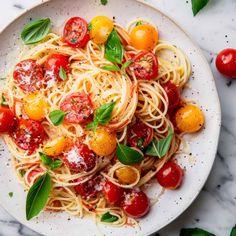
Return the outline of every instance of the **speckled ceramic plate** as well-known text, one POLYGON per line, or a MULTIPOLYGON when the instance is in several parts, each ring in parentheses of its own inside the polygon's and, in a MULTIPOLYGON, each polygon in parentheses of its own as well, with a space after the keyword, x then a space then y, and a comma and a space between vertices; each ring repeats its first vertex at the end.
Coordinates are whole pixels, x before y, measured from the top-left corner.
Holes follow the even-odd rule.
MULTIPOLYGON (((173 191, 167 191, 162 195, 146 217, 140 220, 140 229, 128 227, 116 228, 107 227, 100 225, 99 230, 106 235, 111 235, 115 236, 148 235, 160 229, 172 221, 184 211, 189 206, 199 193, 205 182, 208 176, 214 161, 218 141, 220 126, 220 107, 217 93, 213 77, 208 64, 198 47, 176 23, 160 11, 144 3, 139 2, 135 0, 109 0, 107 6, 102 6, 99 0, 51 0, 33 8, 26 12, 7 27, 0 35, 0 75, 4 75, 16 62, 20 44, 19 35, 24 23, 29 21, 30 18, 51 17, 53 24, 55 30, 62 29, 65 20, 72 16, 81 16, 89 21, 93 17, 100 14, 106 15, 111 18, 115 16, 117 22, 124 25, 133 19, 140 17, 149 19, 157 25, 159 29, 161 38, 172 42, 183 50, 189 57, 191 61, 193 69, 193 75, 190 80, 191 90, 186 90, 184 97, 195 101, 201 106, 206 118, 206 124, 204 129, 200 133, 192 135, 186 136, 190 146, 192 154, 192 158, 181 155, 178 160, 181 165, 186 168, 186 176, 183 184, 180 189, 173 191)), ((88 236, 100 234, 93 220, 88 218, 80 219, 73 217, 69 221, 66 213, 43 213, 37 218, 30 221, 26 221, 25 216, 25 204, 26 194, 18 183, 9 163, 10 156, 6 146, 1 141, 0 154, 0 201, 3 207, 18 220, 32 229, 45 235, 55 235, 59 236, 64 235, 77 236, 79 235, 88 236), (7 192, 14 192, 14 196, 10 199, 7 192)), ((160 187, 155 183, 148 191, 149 196, 159 195, 160 191, 160 187)))

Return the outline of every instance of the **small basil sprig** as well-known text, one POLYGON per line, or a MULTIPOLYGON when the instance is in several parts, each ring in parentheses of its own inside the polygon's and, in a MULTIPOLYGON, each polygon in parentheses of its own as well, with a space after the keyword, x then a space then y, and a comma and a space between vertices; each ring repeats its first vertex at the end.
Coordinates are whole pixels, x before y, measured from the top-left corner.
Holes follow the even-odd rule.
POLYGON ((206 6, 209 1, 210 0, 191 0, 192 4, 192 11, 194 16, 196 16, 198 12, 206 6))
POLYGON ((156 156, 160 158, 161 158, 166 155, 170 147, 172 139, 174 134, 173 135, 173 130, 170 128, 168 128, 168 135, 164 138, 160 140, 158 140, 154 138, 147 148, 146 153, 148 155, 152 156, 156 156))
POLYGON ((130 66, 133 62, 134 61, 129 60, 127 61, 123 64, 121 68, 120 68, 116 65, 107 65, 100 68, 102 69, 112 71, 117 71, 124 72, 126 68, 130 66))
POLYGON ((101 222, 108 222, 108 223, 117 221, 118 219, 118 217, 109 213, 110 212, 107 212, 103 214, 101 218, 101 222))
POLYGON ((117 102, 112 102, 103 105, 96 109, 94 118, 93 122, 89 123, 86 127, 86 128, 91 129, 95 132, 99 124, 104 125, 108 124, 108 123, 110 120, 112 113, 113 110, 116 103, 117 102))
POLYGON ((49 117, 54 126, 58 126, 59 125, 64 121, 65 113, 63 111, 59 110, 55 110, 51 112, 50 111, 49 117))
POLYGON ((231 236, 236 236, 236 224, 232 229, 230 235, 231 236))
POLYGON ((51 28, 51 20, 48 18, 43 18, 45 19, 40 19, 32 21, 27 24, 26 24, 21 33, 21 38, 26 45, 34 44, 40 41, 50 32, 51 28))
POLYGON ((143 155, 139 152, 125 145, 121 144, 118 143, 117 149, 116 152, 117 157, 120 162, 125 165, 131 165, 137 163, 139 163, 144 160, 144 159, 143 155))
POLYGON ((66 80, 67 76, 65 71, 63 67, 61 66, 60 65, 59 76, 63 81, 66 80))
POLYGON ((55 169, 61 167, 63 163, 61 160, 57 159, 58 160, 53 160, 49 157, 43 153, 41 152, 39 152, 39 154, 44 165, 48 166, 51 169, 55 169))
POLYGON ((180 236, 215 236, 215 234, 210 233, 202 229, 198 228, 190 228, 186 229, 181 229, 180 236))
POLYGON ((124 53, 124 49, 121 43, 120 39, 116 30, 114 28, 113 30, 110 34, 106 43, 105 48, 105 58, 110 61, 114 63, 116 63, 121 64, 122 62, 123 57, 124 53))
POLYGON ((32 186, 29 191, 27 195, 26 204, 26 219, 29 220, 38 215, 45 206, 47 202, 52 186, 51 178, 49 174, 46 172, 45 174, 38 178, 38 179, 32 186))
POLYGON ((106 5, 108 2, 108 0, 100 0, 102 5, 106 5))

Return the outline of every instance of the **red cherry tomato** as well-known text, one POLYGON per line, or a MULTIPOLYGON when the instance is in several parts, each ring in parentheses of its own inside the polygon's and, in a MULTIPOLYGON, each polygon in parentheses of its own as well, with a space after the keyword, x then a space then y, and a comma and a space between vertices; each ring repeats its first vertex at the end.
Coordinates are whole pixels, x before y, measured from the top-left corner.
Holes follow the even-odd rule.
POLYGON ((232 78, 236 78, 236 49, 229 48, 222 51, 217 55, 216 62, 216 66, 219 72, 225 76, 232 78))
POLYGON ((35 183, 36 179, 35 180, 34 179, 36 175, 40 175, 38 174, 42 173, 42 169, 41 171, 39 170, 33 170, 31 171, 30 171, 27 177, 28 184, 29 183, 30 183, 34 180, 34 181, 35 183))
POLYGON ((130 192, 125 194, 125 196, 123 201, 121 204, 122 209, 124 210, 126 214, 134 218, 138 218, 142 217, 147 214, 150 208, 150 203, 148 198, 146 194, 142 191, 133 190, 130 192))
POLYGON ((65 112, 66 112, 65 119, 66 122, 76 124, 80 124, 86 122, 90 117, 93 112, 93 107, 91 99, 89 95, 84 93, 80 93, 78 92, 69 95, 61 102, 60 109, 65 112))
POLYGON ((69 62, 68 57, 65 56, 61 54, 52 54, 48 56, 46 61, 44 65, 46 71, 45 72, 45 79, 47 84, 50 84, 57 81, 62 81, 63 79, 59 76, 60 72, 60 68, 62 67, 67 74, 69 70, 69 62))
POLYGON ((18 124, 15 130, 13 131, 11 135, 14 141, 18 147, 24 150, 29 150, 31 154, 42 143, 44 139, 45 133, 43 126, 37 121, 29 119, 21 119, 18 124))
POLYGON ((64 153, 64 157, 63 160, 64 162, 72 171, 77 172, 85 171, 87 172, 91 170, 95 167, 96 163, 96 159, 95 155, 89 148, 86 144, 81 143, 77 142, 77 143, 70 148, 69 148, 67 152, 64 153))
POLYGON ((151 80, 156 78, 158 74, 158 62, 157 58, 155 54, 151 52, 146 52, 144 51, 139 53, 133 58, 133 62, 134 62, 130 67, 131 70, 133 70, 137 79, 146 80, 151 80))
POLYGON ((180 92, 178 88, 177 89, 176 85, 170 82, 168 82, 162 85, 162 86, 164 89, 167 95, 169 104, 168 109, 168 110, 172 110, 178 107, 180 103, 180 92))
POLYGON ((64 28, 64 33, 63 37, 65 42, 70 46, 80 48, 84 47, 87 43, 89 41, 88 26, 87 22, 83 19, 79 17, 71 17, 67 22, 64 28))
POLYGON ((131 126, 128 131, 128 137, 127 141, 130 146, 135 147, 142 149, 148 146, 152 140, 153 138, 153 129, 142 122, 140 121, 138 121, 138 122, 131 126))
POLYGON ((178 188, 181 184, 183 179, 184 173, 181 167, 177 164, 173 162, 170 161, 164 164, 164 165, 159 171, 156 176, 158 183, 163 187, 169 189, 174 189, 178 188))
POLYGON ((13 130, 15 125, 16 125, 16 118, 12 111, 9 108, 5 107, 0 107, 0 132, 9 132, 13 130))
MULTIPOLYGON (((90 197, 96 196, 97 193, 102 190, 101 182, 102 178, 102 177, 98 175, 98 176, 83 183, 79 184, 74 187, 74 190, 83 197, 85 198, 90 197)), ((79 181, 78 179, 76 182, 79 181)))
POLYGON ((104 194, 107 201, 111 204, 119 204, 121 202, 124 192, 124 190, 120 187, 116 185, 109 181, 106 181, 103 188, 104 194))
POLYGON ((44 77, 43 68, 38 64, 37 64, 35 60, 28 59, 20 62, 16 65, 13 73, 13 77, 18 86, 24 91, 27 92, 32 92, 38 90, 43 86, 44 80, 43 81, 44 77))

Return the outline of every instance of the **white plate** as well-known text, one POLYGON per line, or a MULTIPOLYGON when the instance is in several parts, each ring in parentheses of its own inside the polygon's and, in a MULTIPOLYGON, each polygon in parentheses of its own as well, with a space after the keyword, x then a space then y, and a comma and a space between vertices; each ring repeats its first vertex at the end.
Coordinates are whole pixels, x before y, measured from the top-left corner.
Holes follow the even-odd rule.
MULTIPOLYGON (((218 97, 213 77, 207 62, 203 56, 201 51, 178 25, 164 14, 158 10, 143 3, 133 0, 109 0, 106 6, 100 5, 100 0, 52 0, 36 7, 28 11, 18 18, 3 31, 0 36, 0 46, 1 50, 0 55, 0 75, 4 75, 16 62, 20 44, 19 35, 24 23, 29 21, 30 18, 51 17, 55 30, 60 29, 61 30, 66 19, 73 16, 80 16, 88 20, 99 14, 105 15, 111 18, 115 16, 116 21, 123 25, 127 25, 128 22, 138 17, 149 19, 157 25, 159 29, 161 39, 169 40, 182 49, 190 58, 193 68, 194 73, 190 81, 192 89, 185 92, 184 96, 189 99, 196 101, 202 108, 204 112, 206 120, 206 126, 199 134, 190 135, 185 137, 189 141, 193 155, 192 160, 182 155, 179 159, 179 163, 186 168, 186 176, 183 184, 179 190, 173 191, 166 191, 152 208, 149 214, 144 218, 140 220, 140 229, 128 227, 115 228, 99 226, 100 230, 106 235, 120 235, 124 236, 137 235, 148 235, 160 229, 172 221, 184 211, 189 206, 199 193, 205 182, 208 176, 214 161, 219 135, 221 115, 218 97)), ((18 220, 32 229, 45 235, 62 235, 79 236, 77 235, 89 236, 98 234, 98 230, 93 220, 88 218, 82 219, 72 217, 68 220, 69 216, 64 213, 43 213, 37 218, 30 221, 26 221, 25 216, 25 204, 26 194, 18 183, 9 163, 10 156, 5 145, 2 141, 0 144, 0 186, 1 192, 0 197, 0 201, 3 207, 18 220), (7 192, 14 192, 14 196, 10 199, 7 192)), ((148 194, 152 196, 160 192, 160 187, 156 184, 149 190, 148 194)))

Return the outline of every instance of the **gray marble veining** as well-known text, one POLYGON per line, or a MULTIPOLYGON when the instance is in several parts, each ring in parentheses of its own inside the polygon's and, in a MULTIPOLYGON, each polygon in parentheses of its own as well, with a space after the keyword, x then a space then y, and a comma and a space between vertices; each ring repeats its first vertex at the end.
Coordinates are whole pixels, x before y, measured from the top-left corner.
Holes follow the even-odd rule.
MULTIPOLYGON (((222 125, 218 151, 212 171, 205 186, 200 194, 194 202, 180 217, 160 231, 157 235, 166 236, 178 236, 181 228, 186 227, 201 227, 214 233, 218 236, 225 236, 229 235, 231 229, 236 223, 236 121, 236 107, 235 103, 236 99, 236 81, 223 78, 215 69, 214 61, 218 51, 227 47, 232 47, 236 48, 236 0, 211 0, 207 7, 200 13, 195 18, 192 16, 190 0, 175 1, 159 0, 146 0, 158 7, 163 11, 167 13, 184 27, 201 47, 212 69, 216 82, 220 98, 222 110, 222 125)), ((42 1, 40 0, 9 0, 1 2, 0 29, 1 29, 17 16, 30 7, 42 1)), ((21 235, 28 236, 36 236, 40 235, 23 226, 9 215, 5 210, 0 207, 0 236, 17 236, 21 235)))

